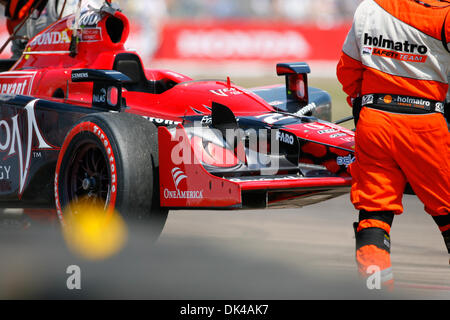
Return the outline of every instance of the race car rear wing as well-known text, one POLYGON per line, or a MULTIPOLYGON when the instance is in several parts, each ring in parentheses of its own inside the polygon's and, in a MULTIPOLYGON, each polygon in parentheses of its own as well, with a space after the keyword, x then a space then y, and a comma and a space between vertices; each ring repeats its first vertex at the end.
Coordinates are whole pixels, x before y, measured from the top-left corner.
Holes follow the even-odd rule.
POLYGON ((307 74, 310 73, 310 68, 308 64, 304 62, 299 62, 297 63, 279 63, 276 67, 277 75, 281 76, 282 75, 286 75, 286 92, 288 100, 295 100, 299 102, 301 106, 306 106, 309 102, 308 87, 308 83, 307 74))

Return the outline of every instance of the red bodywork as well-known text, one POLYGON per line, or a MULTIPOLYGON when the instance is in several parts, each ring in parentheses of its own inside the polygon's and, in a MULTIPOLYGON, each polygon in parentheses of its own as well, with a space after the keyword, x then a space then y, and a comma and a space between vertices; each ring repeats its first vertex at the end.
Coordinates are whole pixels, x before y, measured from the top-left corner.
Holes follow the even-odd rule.
MULTIPOLYGON (((291 199, 315 196, 323 200, 346 192, 351 181, 350 176, 328 156, 325 161, 320 159, 331 152, 335 157, 353 155, 354 133, 331 123, 317 122, 297 124, 287 125, 283 129, 303 139, 300 162, 325 166, 335 176, 323 177, 277 176, 242 180, 210 174, 199 161, 189 164, 175 164, 171 156, 171 151, 178 142, 165 126, 159 127, 159 146, 161 206, 176 208, 219 208, 244 207, 243 195, 261 192, 267 199, 267 203, 278 203, 289 204, 291 199), (186 176, 175 184, 175 173, 186 176), (185 196, 175 196, 179 189, 185 196)), ((136 54, 124 47, 130 31, 128 19, 120 12, 115 12, 113 16, 107 13, 89 12, 82 15, 76 57, 71 57, 69 49, 73 31, 74 16, 69 16, 52 25, 30 41, 23 55, 9 71, 0 74, 1 94, 22 94, 48 100, 91 108, 93 83, 72 82, 71 77, 72 70, 83 69, 112 70, 118 55, 125 53, 136 54)), ((154 93, 123 90, 122 94, 128 108, 124 111, 147 117, 154 122, 176 123, 179 127, 178 132, 184 133, 182 123, 185 116, 211 115, 211 104, 215 102, 228 106, 236 117, 243 116, 256 117, 269 125, 289 115, 281 115, 266 101, 252 92, 225 81, 194 81, 186 76, 173 71, 148 69, 144 68, 145 80, 164 83, 168 86, 160 92, 154 93)))

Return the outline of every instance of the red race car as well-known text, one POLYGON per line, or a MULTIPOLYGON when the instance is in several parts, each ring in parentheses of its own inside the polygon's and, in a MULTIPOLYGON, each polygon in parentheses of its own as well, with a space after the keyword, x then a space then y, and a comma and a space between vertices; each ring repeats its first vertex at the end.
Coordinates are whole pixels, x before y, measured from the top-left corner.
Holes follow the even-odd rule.
POLYGON ((0 151, 2 158, 0 169, 0 206, 6 207, 55 209, 60 220, 65 207, 82 199, 116 209, 124 216, 154 219, 157 223, 157 232, 161 231, 169 209, 234 209, 301 206, 329 199, 348 192, 351 180, 346 168, 354 159, 354 133, 331 122, 331 99, 327 92, 308 86, 307 75, 310 71, 307 63, 281 63, 276 66, 277 75, 285 76, 285 84, 260 88, 244 89, 228 81, 194 80, 177 72, 144 68, 139 55, 124 48, 129 32, 129 21, 118 8, 106 3, 100 10, 85 10, 78 16, 68 16, 55 23, 30 40, 21 58, 17 61, 1 60, 0 87, 0 151))

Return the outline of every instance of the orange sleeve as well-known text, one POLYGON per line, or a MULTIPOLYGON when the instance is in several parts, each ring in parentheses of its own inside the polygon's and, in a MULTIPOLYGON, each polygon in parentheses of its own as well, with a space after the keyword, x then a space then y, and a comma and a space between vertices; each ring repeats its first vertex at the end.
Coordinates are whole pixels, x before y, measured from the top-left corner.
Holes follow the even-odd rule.
POLYGON ((351 107, 351 99, 357 97, 361 94, 361 90, 363 75, 364 68, 361 62, 357 60, 352 58, 343 52, 342 51, 340 60, 337 66, 337 77, 339 81, 343 85, 343 90, 348 96, 347 101, 351 107))
POLYGON ((442 39, 444 47, 446 47, 447 51, 449 51, 450 49, 448 45, 448 44, 450 41, 450 9, 446 16, 442 28, 441 36, 445 38, 443 39, 442 39), (445 31, 445 32, 442 31, 446 30, 445 31))

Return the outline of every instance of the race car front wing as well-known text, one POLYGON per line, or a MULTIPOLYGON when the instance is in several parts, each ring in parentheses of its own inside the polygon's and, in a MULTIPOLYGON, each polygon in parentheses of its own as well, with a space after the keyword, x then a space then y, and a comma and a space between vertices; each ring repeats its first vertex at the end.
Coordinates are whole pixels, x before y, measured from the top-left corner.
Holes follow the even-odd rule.
POLYGON ((208 172, 195 155, 188 136, 182 125, 178 125, 176 132, 176 137, 165 127, 158 127, 159 159, 160 194, 160 206, 175 209, 191 208, 206 209, 245 209, 269 207, 299 207, 319 202, 342 195, 349 191, 352 177, 326 176, 307 177, 297 174, 229 177, 219 177, 208 172))

